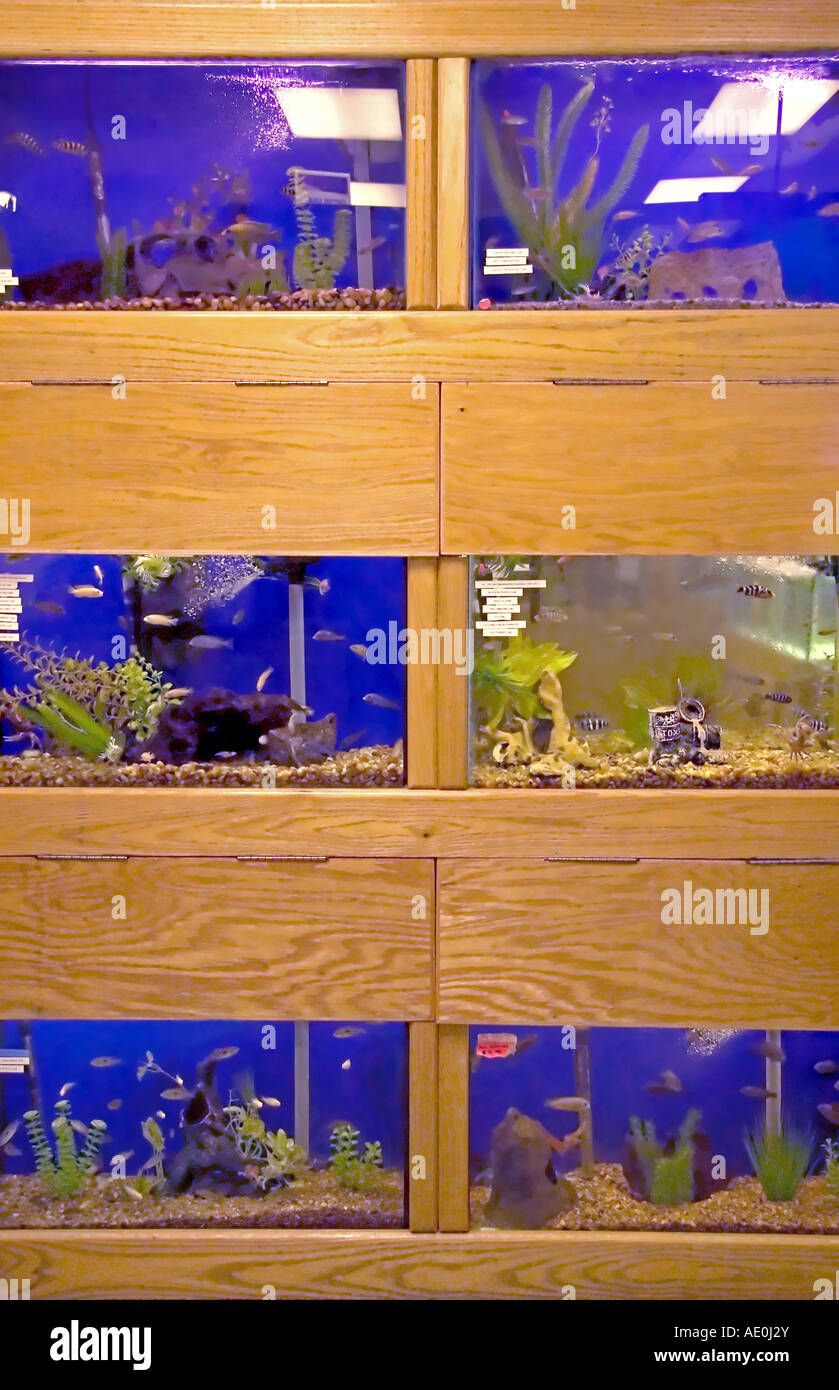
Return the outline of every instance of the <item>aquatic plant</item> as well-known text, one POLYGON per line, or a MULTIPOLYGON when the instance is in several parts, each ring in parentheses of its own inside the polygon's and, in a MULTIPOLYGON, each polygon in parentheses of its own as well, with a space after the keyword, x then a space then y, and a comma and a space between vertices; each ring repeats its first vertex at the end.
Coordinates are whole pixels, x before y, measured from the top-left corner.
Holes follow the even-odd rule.
POLYGON ((100 233, 96 238, 102 263, 102 272, 100 288, 100 296, 103 301, 113 297, 124 298, 127 291, 127 234, 124 227, 114 232, 107 241, 100 233))
POLYGON ((74 1196, 82 1189, 95 1168, 98 1155, 107 1133, 105 1121, 93 1120, 87 1131, 81 1152, 77 1153, 69 1100, 58 1100, 55 1105, 56 1115, 51 1127, 55 1136, 55 1155, 46 1136, 39 1110, 28 1110, 23 1117, 27 1134, 35 1157, 36 1171, 45 1191, 49 1196, 64 1199, 74 1196))
POLYGON ((352 1192, 374 1192, 380 1190, 382 1185, 382 1149, 379 1141, 366 1142, 362 1154, 358 1152, 359 1130, 348 1122, 340 1122, 332 1125, 330 1140, 331 1157, 329 1167, 343 1187, 352 1192))
POLYGON ((577 653, 563 651, 554 643, 535 644, 523 634, 510 640, 500 652, 488 647, 482 648, 476 655, 472 677, 472 692, 475 703, 486 715, 488 728, 496 730, 514 713, 524 719, 550 718, 550 711, 540 698, 537 688, 545 675, 556 675, 574 662, 577 653))
POLYGON ((57 744, 90 758, 119 761, 130 736, 141 742, 153 736, 172 687, 150 663, 136 654, 112 666, 85 658, 62 655, 23 638, 10 656, 34 676, 27 688, 0 692, 0 715, 22 730, 41 729, 57 744))
POLYGON ((265 1188, 272 1184, 285 1185, 293 1178, 293 1169, 304 1161, 303 1152, 283 1128, 269 1132, 259 1112, 260 1103, 254 1089, 252 1073, 247 1072, 235 1078, 242 1105, 233 1101, 223 1108, 227 1128, 245 1165, 253 1165, 260 1171, 256 1181, 260 1187, 265 1188))
POLYGON ((839 1143, 833 1139, 827 1139, 824 1144, 825 1157, 824 1178, 830 1194, 834 1202, 839 1204, 839 1143))
POLYGON ((318 236, 316 221, 302 169, 296 166, 289 169, 289 174, 298 234, 298 241, 294 251, 292 273, 296 287, 311 290, 332 288, 348 257, 351 241, 352 218, 348 208, 338 208, 335 213, 332 237, 318 236))
POLYGON ((673 1206, 692 1201, 694 1197, 694 1136, 701 1119, 700 1111, 692 1108, 682 1121, 676 1139, 663 1149, 657 1137, 655 1126, 634 1116, 630 1120, 630 1129, 635 1153, 643 1175, 645 1194, 648 1200, 655 1205, 673 1206))
POLYGON ((813 1148, 813 1138, 811 1132, 793 1129, 782 1125, 779 1134, 768 1133, 764 1127, 744 1133, 744 1143, 755 1173, 759 1180, 766 1196, 771 1201, 792 1201, 811 1167, 813 1148))
POLYGON ((147 592, 152 592, 158 588, 160 583, 186 570, 201 557, 194 556, 169 556, 153 554, 127 556, 123 564, 123 574, 147 592))
POLYGON ((725 703, 716 699, 721 679, 720 664, 708 658, 686 654, 677 658, 669 669, 652 674, 646 666, 634 677, 620 684, 626 704, 621 716, 622 728, 637 749, 650 743, 649 710, 676 703, 686 695, 697 699, 707 708, 713 704, 719 709, 725 703))
POLYGON ((560 116, 557 128, 553 131, 552 92, 548 83, 540 88, 533 137, 519 138, 513 122, 500 118, 507 144, 502 143, 487 105, 480 106, 480 122, 484 146, 499 198, 519 238, 560 296, 573 297, 589 286, 598 266, 606 219, 631 185, 649 135, 647 124, 636 131, 613 182, 595 202, 590 203, 599 170, 599 149, 602 137, 609 127, 608 119, 594 123, 596 144, 578 182, 563 197, 558 191, 572 134, 594 91, 594 82, 588 81, 575 93, 560 116), (529 146, 534 146, 537 171, 536 183, 531 183, 523 150, 529 146))
POLYGON ((152 1148, 152 1157, 144 1163, 143 1168, 152 1167, 155 1181, 161 1183, 165 1180, 164 1163, 165 1140, 157 1120, 150 1116, 142 1122, 141 1129, 143 1136, 152 1148))
POLYGON ((598 273, 603 283, 603 297, 636 300, 648 298, 650 270, 657 257, 666 251, 671 239, 669 232, 656 239, 647 225, 629 241, 623 243, 617 234, 613 235, 608 263, 599 269, 598 273))

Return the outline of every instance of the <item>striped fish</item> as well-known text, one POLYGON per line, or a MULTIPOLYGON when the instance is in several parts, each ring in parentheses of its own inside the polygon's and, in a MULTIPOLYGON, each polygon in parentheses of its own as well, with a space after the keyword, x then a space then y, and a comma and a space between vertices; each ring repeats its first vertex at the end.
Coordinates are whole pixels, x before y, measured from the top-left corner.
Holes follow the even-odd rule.
POLYGON ((45 152, 43 148, 35 138, 26 132, 15 132, 5 138, 5 143, 14 145, 18 145, 32 153, 43 156, 45 152))
POLYGON ((605 730, 608 726, 608 719, 589 711, 577 714, 574 721, 578 727, 589 732, 595 732, 605 730))
POLYGON ((825 732, 827 728, 827 723, 825 719, 811 715, 801 708, 796 711, 796 718, 808 724, 814 733, 818 733, 825 732))
POLYGON ((765 695, 764 699, 768 700, 775 703, 784 705, 792 703, 792 697, 788 694, 781 692, 773 692, 765 695))
POLYGON ((80 156, 87 156, 89 153, 88 147, 81 142, 69 140, 58 140, 52 142, 55 149, 65 153, 80 156))
POLYGON ((774 592, 770 589, 762 585, 756 584, 750 584, 738 587, 737 592, 743 594, 748 597, 761 598, 770 598, 774 597, 774 592))

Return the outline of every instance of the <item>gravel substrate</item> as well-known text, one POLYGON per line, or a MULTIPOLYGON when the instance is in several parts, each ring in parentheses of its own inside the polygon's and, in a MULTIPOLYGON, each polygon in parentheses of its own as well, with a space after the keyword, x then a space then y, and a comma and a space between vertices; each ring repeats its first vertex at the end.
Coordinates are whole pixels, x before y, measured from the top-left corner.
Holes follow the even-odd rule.
POLYGON ((483 306, 488 309, 503 311, 530 310, 598 310, 602 311, 633 310, 642 312, 646 309, 664 310, 725 309, 816 309, 832 307, 820 302, 799 303, 785 300, 778 301, 728 300, 710 297, 697 300, 625 300, 605 299, 593 294, 569 300, 510 302, 492 302, 483 306))
MULTIPOLYGON (((575 789, 625 788, 839 788, 839 754, 826 750, 807 752, 795 759, 784 749, 729 748, 724 751, 725 762, 709 762, 703 765, 658 763, 650 767, 630 753, 604 753, 598 756, 595 768, 575 768, 575 789)), ((560 787, 562 778, 531 773, 526 765, 510 766, 484 763, 474 767, 473 785, 480 787, 560 787)))
POLYGON ((403 753, 401 743, 393 746, 374 746, 341 752, 319 763, 300 767, 285 767, 263 762, 229 761, 175 765, 159 763, 111 763, 70 756, 54 756, 44 753, 30 757, 0 756, 0 787, 59 787, 130 786, 153 787, 195 786, 232 787, 381 787, 402 785, 404 780, 403 753))
POLYGON ((232 295, 200 294, 183 298, 165 297, 110 298, 106 300, 69 302, 27 301, 0 301, 0 310, 21 311, 60 311, 83 310, 132 311, 212 310, 231 311, 292 311, 299 310, 368 311, 406 308, 405 290, 390 287, 382 289, 342 289, 302 290, 272 295, 249 295, 240 300, 232 295))
MULTIPOLYGON (((822 1177, 806 1178, 792 1202, 772 1202, 767 1199, 756 1177, 736 1178, 725 1188, 702 1201, 671 1207, 656 1206, 632 1196, 620 1164, 597 1164, 592 1175, 586 1178, 579 1171, 563 1174, 577 1191, 577 1204, 551 1221, 548 1229, 569 1230, 680 1231, 811 1234, 839 1234, 839 1206, 830 1194, 822 1177)), ((490 1194, 489 1187, 472 1187, 470 1197, 472 1224, 483 1227, 485 1210, 490 1194)))
POLYGON ((366 1229, 404 1226, 404 1176, 394 1169, 382 1172, 382 1192, 375 1194, 352 1193, 343 1188, 328 1170, 304 1174, 286 1187, 257 1196, 222 1196, 218 1194, 150 1195, 139 1200, 126 1192, 123 1184, 108 1178, 95 1182, 73 1200, 56 1200, 44 1196, 39 1179, 33 1175, 0 1177, 0 1229, 83 1228, 345 1228, 366 1229))

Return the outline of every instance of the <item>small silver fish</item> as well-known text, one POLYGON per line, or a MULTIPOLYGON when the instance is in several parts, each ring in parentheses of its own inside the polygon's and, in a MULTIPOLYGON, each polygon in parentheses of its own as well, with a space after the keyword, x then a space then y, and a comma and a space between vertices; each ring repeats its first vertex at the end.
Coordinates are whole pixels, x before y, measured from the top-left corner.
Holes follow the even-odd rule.
POLYGON ((278 1109, 281 1106, 282 1102, 275 1097, 269 1096, 263 1096, 261 1098, 263 1105, 278 1109))
POLYGON ((797 192, 798 186, 797 181, 794 181, 786 187, 780 190, 781 195, 790 195, 797 192))
POLYGON ((365 1028, 352 1025, 338 1027, 333 1033, 333 1037, 340 1039, 345 1039, 355 1037, 365 1033, 365 1028))
POLYGON ((70 1120, 70 1127, 76 1132, 82 1135, 87 1135, 90 1128, 80 1120, 75 1118, 70 1120))
POLYGON ((726 174, 731 175, 734 173, 732 166, 720 156, 716 155, 711 155, 711 162, 717 169, 726 174))
POLYGON ((166 698, 169 700, 183 699, 193 693, 193 688, 189 687, 179 687, 169 690, 166 694, 166 698))
POLYGON ((149 626, 165 628, 173 628, 179 626, 179 620, 171 615, 159 614, 148 614, 143 616, 143 623, 149 626))
POLYGON ((762 168, 761 164, 754 163, 746 166, 740 172, 740 177, 751 177, 761 172, 762 168))
POLYGON ((155 1111, 155 1118, 162 1120, 166 1120, 166 1112, 162 1110, 155 1111))
POLYGON ((325 629, 320 629, 314 633, 313 640, 320 642, 341 642, 346 641, 346 636, 331 630, 325 629))
POLYGON ((650 1094, 656 1095, 663 1094, 673 1094, 680 1093, 683 1089, 681 1079, 670 1069, 661 1072, 657 1081, 645 1084, 644 1089, 650 1094))
POLYGON ((64 616, 66 611, 63 605, 47 600, 33 602, 32 607, 41 612, 53 616, 64 616))
POLYGON ((589 1105, 585 1098, 574 1096, 565 1096, 548 1099, 544 1103, 545 1107, 561 1111, 579 1113, 584 1113, 589 1109, 589 1105))
POLYGON ((668 642, 677 640, 675 634, 671 632, 654 632, 652 635, 653 639, 668 642))
POLYGON ((199 634, 191 639, 187 645, 192 648, 199 650, 208 650, 233 649, 233 639, 224 639, 206 634, 199 634))
POLYGON ((622 210, 613 215, 613 221, 616 222, 627 220, 639 215, 636 210, 622 210))
POLYGON ((566 621, 568 616, 564 610, 554 607, 546 607, 540 609, 534 616, 534 621, 542 623, 556 623, 566 621))
POLYGON ((7 1146, 9 1142, 17 1132, 21 1123, 20 1119, 16 1119, 8 1124, 0 1134, 0 1148, 7 1146))
POLYGON ((107 1110, 116 1111, 122 1108, 123 1101, 117 1098, 107 1102, 107 1110))
POLYGON ((362 255, 370 253, 378 249, 382 246, 386 244, 386 238, 383 236, 377 236, 364 245, 358 247, 358 254, 362 255))
POLYGON ((73 597, 84 598, 101 598, 103 595, 103 590, 92 585, 72 585, 68 587, 68 591, 73 597))
POLYGON ((274 668, 272 666, 268 666, 259 676, 256 683, 256 692, 261 693, 273 672, 274 668))
POLYGON ((193 1092, 182 1086, 178 1086, 169 1088, 160 1093, 161 1098, 174 1101, 192 1099, 193 1092))
POLYGON ((776 1098, 777 1092, 758 1085, 746 1085, 740 1088, 740 1093, 747 1098, 763 1099, 776 1098))
POLYGON ((108 1068, 124 1064, 122 1059, 106 1055, 104 1056, 99 1056, 91 1060, 90 1065, 96 1068, 108 1068))
POLYGON ((246 615, 245 609, 239 609, 233 617, 232 621, 234 625, 239 625, 244 619, 246 615))
POLYGON ((582 729, 589 732, 598 732, 607 728, 609 721, 604 717, 598 715, 592 712, 583 712, 574 716, 574 722, 582 729))
POLYGON ((226 750, 217 752, 214 756, 215 760, 224 761, 232 760, 240 756, 235 750, 229 751, 226 750))
POLYGON ((64 1098, 69 1092, 69 1091, 75 1087, 76 1083, 71 1081, 62 1085, 59 1092, 59 1097, 64 1098))
POLYGON ((94 564, 94 573, 98 583, 101 586, 104 582, 104 574, 102 568, 98 564, 94 564))
POLYGON ((351 1067, 351 1063, 350 1059, 346 1059, 341 1065, 341 1069, 345 1071, 349 1070, 351 1067))
MULTIPOLYGON (((111 1167, 120 1162, 127 1162, 130 1158, 134 1156, 134 1150, 129 1150, 113 1155, 109 1161, 111 1167)), ((152 1159, 150 1162, 149 1166, 156 1160, 152 1159)))
POLYGON ((818 1075, 832 1075, 839 1072, 839 1064, 831 1059, 829 1059, 815 1063, 814 1070, 818 1075))
POLYGON ((820 209, 818 211, 817 215, 824 217, 839 217, 839 202, 834 202, 824 206, 820 209))
POLYGON ((366 645, 359 643, 350 645, 349 650, 354 654, 358 656, 362 659, 366 659, 368 649, 366 645))
POLYGON ((395 710, 400 710, 401 706, 398 702, 384 696, 379 695, 375 693, 368 693, 363 698, 364 702, 382 709, 395 710))
POLYGON ((766 1039, 758 1043, 750 1045, 749 1050, 753 1053, 761 1057, 778 1063, 782 1063, 787 1059, 782 1047, 766 1039))

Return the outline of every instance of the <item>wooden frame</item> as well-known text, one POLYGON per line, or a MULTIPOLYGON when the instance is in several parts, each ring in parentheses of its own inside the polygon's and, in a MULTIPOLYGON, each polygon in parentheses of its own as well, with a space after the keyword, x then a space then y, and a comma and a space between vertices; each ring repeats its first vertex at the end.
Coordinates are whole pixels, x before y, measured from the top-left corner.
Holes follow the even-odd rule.
POLYGON ((12 56, 80 56, 166 57, 199 53, 208 57, 299 56, 301 52, 337 57, 457 54, 467 56, 718 51, 804 51, 824 45, 835 28, 835 12, 828 0, 812 0, 794 11, 774 0, 768 5, 757 0, 696 0, 689 6, 640 0, 630 9, 620 0, 600 0, 595 4, 534 0, 524 15, 518 0, 401 0, 395 7, 386 0, 371 0, 351 8, 337 0, 266 0, 260 5, 243 0, 140 0, 128 10, 104 0, 52 0, 48 7, 35 0, 10 0, 3 15, 2 52, 12 56))

